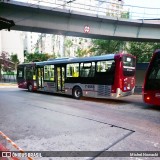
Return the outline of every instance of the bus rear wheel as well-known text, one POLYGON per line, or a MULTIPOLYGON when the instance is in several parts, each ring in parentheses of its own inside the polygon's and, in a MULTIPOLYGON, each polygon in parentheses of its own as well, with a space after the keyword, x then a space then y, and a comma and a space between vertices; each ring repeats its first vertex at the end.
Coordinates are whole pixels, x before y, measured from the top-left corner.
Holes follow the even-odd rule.
POLYGON ((73 93, 72 93, 74 98, 76 99, 80 99, 82 96, 82 89, 80 87, 76 87, 73 89, 73 93))
POLYGON ((28 91, 31 92, 33 91, 33 87, 32 84, 29 84, 28 87, 28 91))

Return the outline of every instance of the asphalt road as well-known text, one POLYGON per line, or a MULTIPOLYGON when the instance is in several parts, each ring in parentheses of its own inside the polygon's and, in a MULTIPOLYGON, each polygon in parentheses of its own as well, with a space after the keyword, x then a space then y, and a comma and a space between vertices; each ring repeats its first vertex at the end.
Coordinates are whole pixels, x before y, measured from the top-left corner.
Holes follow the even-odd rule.
MULTIPOLYGON (((141 95, 134 95, 116 100, 104 99, 83 98, 80 100, 76 100, 68 96, 54 94, 35 93, 31 93, 27 91, 15 88, 4 88, 0 88, 0 130, 25 151, 99 151, 94 157, 90 156, 65 158, 67 157, 57 158, 59 157, 35 158, 36 159, 44 159, 49 160, 56 159, 93 159, 97 160, 106 159, 149 159, 160 159, 160 157, 119 157, 120 155, 116 157, 101 157, 104 151, 156 151, 160 151, 160 108, 153 106, 149 106, 143 103, 141 95)), ((2 136, 0 136, 0 143, 1 143, 11 150, 16 150, 13 146, 6 142, 2 136)))

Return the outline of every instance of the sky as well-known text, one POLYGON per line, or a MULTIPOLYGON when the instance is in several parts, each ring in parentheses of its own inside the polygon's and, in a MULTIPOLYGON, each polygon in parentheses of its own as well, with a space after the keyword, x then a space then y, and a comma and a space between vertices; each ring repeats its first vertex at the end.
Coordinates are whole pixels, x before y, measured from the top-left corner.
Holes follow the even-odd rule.
POLYGON ((132 17, 134 19, 153 19, 160 18, 160 0, 124 0, 124 5, 128 5, 142 7, 150 7, 147 9, 148 8, 143 9, 145 8, 130 7, 130 12, 133 12, 132 17), (149 9, 151 8, 157 8, 155 9, 149 9))
POLYGON ((160 8, 160 0, 124 0, 125 4, 129 5, 127 4, 141 7, 147 7, 160 8))

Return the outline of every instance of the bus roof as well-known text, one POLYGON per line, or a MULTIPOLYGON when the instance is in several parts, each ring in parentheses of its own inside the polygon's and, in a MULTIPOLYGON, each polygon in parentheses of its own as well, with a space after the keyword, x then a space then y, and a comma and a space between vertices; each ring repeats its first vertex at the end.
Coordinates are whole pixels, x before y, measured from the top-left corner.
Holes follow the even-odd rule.
POLYGON ((48 61, 36 62, 24 64, 19 64, 23 66, 24 65, 30 65, 43 66, 49 64, 47 65, 56 64, 65 64, 72 63, 87 62, 93 61, 108 60, 113 60, 115 56, 117 56, 121 57, 123 55, 131 55, 129 54, 124 54, 118 53, 120 54, 109 54, 97 56, 87 57, 82 57, 68 58, 64 57, 66 58, 49 59, 48 61))
POLYGON ((86 57, 76 58, 78 57, 74 58, 62 58, 62 59, 60 58, 46 61, 40 62, 36 62, 36 65, 40 65, 39 66, 47 64, 61 64, 70 63, 87 62, 94 61, 105 60, 109 60, 114 59, 115 54, 106 54, 108 55, 94 56, 90 57, 86 57))

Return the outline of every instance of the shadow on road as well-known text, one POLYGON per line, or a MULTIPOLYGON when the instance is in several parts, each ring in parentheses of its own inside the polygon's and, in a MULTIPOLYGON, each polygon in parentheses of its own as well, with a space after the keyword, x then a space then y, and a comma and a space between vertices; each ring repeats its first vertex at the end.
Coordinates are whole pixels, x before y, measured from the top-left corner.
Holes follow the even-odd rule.
MULTIPOLYGON (((134 100, 131 96, 125 97, 122 98, 124 99, 114 99, 106 98, 108 99, 100 98, 94 98, 86 97, 82 97, 80 100, 100 103, 108 104, 119 105, 117 104, 124 105, 131 104, 135 104, 135 106, 134 107, 142 109, 151 110, 153 110, 160 111, 160 106, 156 106, 145 104, 142 99, 141 94, 140 96, 139 94, 137 99, 135 98, 134 100)), ((43 92, 37 91, 35 92, 31 92, 31 94, 35 94, 33 93, 40 94, 54 96, 67 98, 72 99, 74 98, 70 95, 61 94, 55 93, 43 92)), ((21 91, 25 92, 29 92, 26 90, 21 90, 21 91)))
POLYGON ((119 99, 115 99, 105 98, 107 99, 101 98, 94 98, 86 97, 82 97, 81 100, 89 101, 103 103, 116 104, 127 104, 131 103, 131 102, 124 100, 119 99))
POLYGON ((145 104, 145 108, 143 109, 152 110, 159 111, 160 113, 160 106, 151 105, 145 104))

